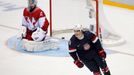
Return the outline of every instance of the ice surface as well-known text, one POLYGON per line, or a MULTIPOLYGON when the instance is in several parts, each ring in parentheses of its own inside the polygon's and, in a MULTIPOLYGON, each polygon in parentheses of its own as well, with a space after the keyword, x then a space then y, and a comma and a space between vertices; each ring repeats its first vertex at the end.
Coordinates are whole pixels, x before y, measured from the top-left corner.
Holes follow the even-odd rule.
MULTIPOLYGON (((44 56, 42 55, 46 56, 59 57, 69 57, 69 53, 68 50, 69 52, 68 47, 68 41, 66 40, 60 39, 56 39, 59 40, 59 44, 58 42, 56 43, 60 45, 57 45, 60 47, 58 49, 54 49, 50 50, 52 49, 48 50, 46 50, 42 51, 44 50, 40 51, 30 52, 26 51, 26 50, 22 45, 22 40, 16 38, 18 37, 15 36, 11 37, 9 40, 8 38, 7 45, 9 48, 19 52, 20 52, 29 54, 38 55, 44 56)), ((105 49, 108 55, 109 54, 117 53, 117 52, 107 49, 105 49)))
MULTIPOLYGON (((12 10, 8 11, 2 11, 7 8, 4 6, 9 6, 6 4, 4 5, 0 4, 0 35, 1 33, 0 42, 0 75, 92 75, 92 73, 85 67, 81 69, 78 69, 73 63, 72 59, 73 58, 61 56, 63 57, 58 56, 40 55, 31 54, 17 51, 12 49, 7 46, 8 44, 9 39, 10 39, 15 35, 16 35, 18 30, 15 28, 19 28, 19 25, 21 25, 22 13, 23 9, 12 10), (9 26, 7 27, 4 26, 9 26)), ((124 38, 126 39, 127 43, 124 45, 116 47, 106 48, 106 49, 110 50, 110 51, 106 59, 109 67, 112 73, 112 75, 133 75, 133 71, 134 67, 133 62, 134 64, 134 34, 133 36, 134 30, 134 11, 110 6, 104 5, 104 11, 107 18, 109 22, 116 31, 117 32, 124 38)), ((52 0, 57 3, 53 5, 59 5, 55 7, 54 14, 56 18, 54 22, 56 28, 64 26, 65 28, 69 27, 73 27, 70 25, 74 24, 79 21, 82 23, 86 24, 85 21, 88 21, 84 18, 86 13, 83 5, 81 9, 82 10, 74 9, 73 10, 70 8, 77 8, 79 4, 84 4, 83 0, 52 0), (77 16, 75 15, 73 18, 73 15, 70 16, 71 13, 74 14, 79 14, 81 16, 77 16), (61 5, 65 5, 65 9, 59 6, 61 5), (76 5, 69 5, 69 3, 73 3, 76 5), (75 12, 70 12, 73 11, 77 11, 77 13, 75 12), (61 8, 59 10, 58 7, 60 7, 61 8), (66 11, 66 13, 62 13, 66 11), (66 17, 66 19, 63 18, 66 17), (81 11, 83 10, 84 12, 81 11)), ((27 5, 25 1, 26 0, 0 0, 0 3, 9 3, 18 7, 26 7, 27 5)), ((45 6, 48 4, 42 3, 48 1, 46 0, 41 0, 38 2, 42 5, 38 4, 45 10, 45 6)), ((46 15, 49 16, 49 14, 46 15)))

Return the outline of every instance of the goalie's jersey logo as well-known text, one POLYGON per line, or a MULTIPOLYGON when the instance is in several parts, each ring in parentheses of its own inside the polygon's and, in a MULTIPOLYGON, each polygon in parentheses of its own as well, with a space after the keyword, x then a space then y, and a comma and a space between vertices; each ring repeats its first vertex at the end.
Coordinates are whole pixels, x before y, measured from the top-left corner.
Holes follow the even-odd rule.
POLYGON ((27 26, 29 30, 35 30, 37 28, 38 24, 38 23, 34 18, 33 16, 31 20, 29 17, 26 17, 27 26))

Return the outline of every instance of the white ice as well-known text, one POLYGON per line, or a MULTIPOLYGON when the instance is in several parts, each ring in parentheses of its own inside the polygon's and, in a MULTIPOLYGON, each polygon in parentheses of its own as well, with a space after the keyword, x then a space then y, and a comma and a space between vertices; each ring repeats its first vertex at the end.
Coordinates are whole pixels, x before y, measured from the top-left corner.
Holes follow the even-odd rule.
MULTIPOLYGON (((7 47, 7 40, 18 33, 18 29, 21 24, 23 8, 27 6, 27 2, 24 0, 0 0, 0 36, 1 34, 0 41, 0 75, 92 75, 92 73, 85 67, 81 69, 78 69, 73 63, 73 61, 71 57, 57 57, 49 56, 31 55, 26 53, 22 53, 15 50, 13 50, 7 47)), ((107 48, 109 49, 116 52, 112 54, 108 54, 106 59, 109 67, 111 71, 112 75, 133 75, 134 67, 134 33, 134 28, 133 30, 134 24, 134 11, 126 9, 115 7, 104 5, 104 11, 107 18, 107 19, 112 26, 111 27, 126 40, 126 44, 120 46, 115 47, 111 47, 107 48)), ((85 4, 84 0, 52 0, 53 2, 53 22, 54 26, 53 28, 54 30, 70 28, 75 24, 81 23, 82 24, 88 24, 88 19, 87 14, 88 16, 87 10, 82 8, 85 8, 85 4)), ((41 8, 45 11, 48 18, 49 18, 48 4, 48 0, 39 0, 38 3, 41 8)))

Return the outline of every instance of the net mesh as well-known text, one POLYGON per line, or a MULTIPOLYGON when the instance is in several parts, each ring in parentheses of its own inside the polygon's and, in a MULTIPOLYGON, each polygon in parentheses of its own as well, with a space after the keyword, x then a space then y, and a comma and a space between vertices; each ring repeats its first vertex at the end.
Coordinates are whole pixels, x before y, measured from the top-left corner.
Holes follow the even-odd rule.
MULTIPOLYGON (((125 40, 113 29, 112 28, 108 21, 107 20, 104 13, 103 8, 103 0, 98 0, 98 1, 98 3, 95 2, 97 2, 97 1, 93 0, 85 0, 85 3, 82 4, 85 4, 83 12, 85 12, 88 14, 83 13, 85 14, 85 18, 89 18, 87 19, 83 22, 80 23, 86 26, 85 27, 85 28, 89 28, 89 30, 91 29, 91 25, 95 26, 94 27, 93 32, 96 33, 96 26, 97 22, 96 19, 96 15, 97 13, 99 17, 97 18, 99 19, 98 22, 100 30, 99 31, 99 35, 103 36, 102 37, 101 40, 102 38, 102 43, 106 46, 116 46, 121 45, 125 43, 125 40), (96 4, 99 4, 98 5, 98 7, 97 9, 96 4), (89 22, 86 22, 87 21, 89 22)), ((53 37, 55 37, 60 38, 65 37, 65 39, 69 40, 70 38, 73 34, 73 30, 72 28, 74 27, 70 26, 70 28, 60 28, 61 29, 56 28, 59 30, 53 30, 52 33, 53 37)), ((77 13, 73 15, 80 16, 78 15, 81 15, 77 13)), ((72 23, 72 25, 76 25, 77 24, 73 24, 72 21, 70 23, 72 23)), ((77 20, 77 22, 82 20, 80 19, 81 20, 77 20)), ((75 22, 75 18, 73 21, 74 22, 75 22)), ((79 10, 81 9, 76 9, 79 10)), ((76 18, 78 18, 77 16, 76 18)), ((69 25, 67 26, 69 27, 69 25)), ((77 6, 78 8, 78 5, 77 6)), ((73 11, 72 12, 73 14, 73 11)))

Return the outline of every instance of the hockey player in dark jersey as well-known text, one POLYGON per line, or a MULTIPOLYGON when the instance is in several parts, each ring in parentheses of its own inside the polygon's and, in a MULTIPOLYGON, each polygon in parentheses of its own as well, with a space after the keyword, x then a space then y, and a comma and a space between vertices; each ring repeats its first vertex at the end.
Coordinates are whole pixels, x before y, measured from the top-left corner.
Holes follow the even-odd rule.
POLYGON ((74 59, 74 63, 78 68, 82 68, 85 65, 92 73, 93 71, 93 75, 102 75, 100 69, 101 69, 104 75, 111 75, 110 72, 110 71, 105 60, 106 56, 106 53, 103 48, 100 42, 100 41, 97 36, 89 31, 83 31, 83 29, 82 25, 76 25, 76 27, 74 27, 74 34, 71 38, 68 44, 69 44, 69 52, 70 56, 74 59))

